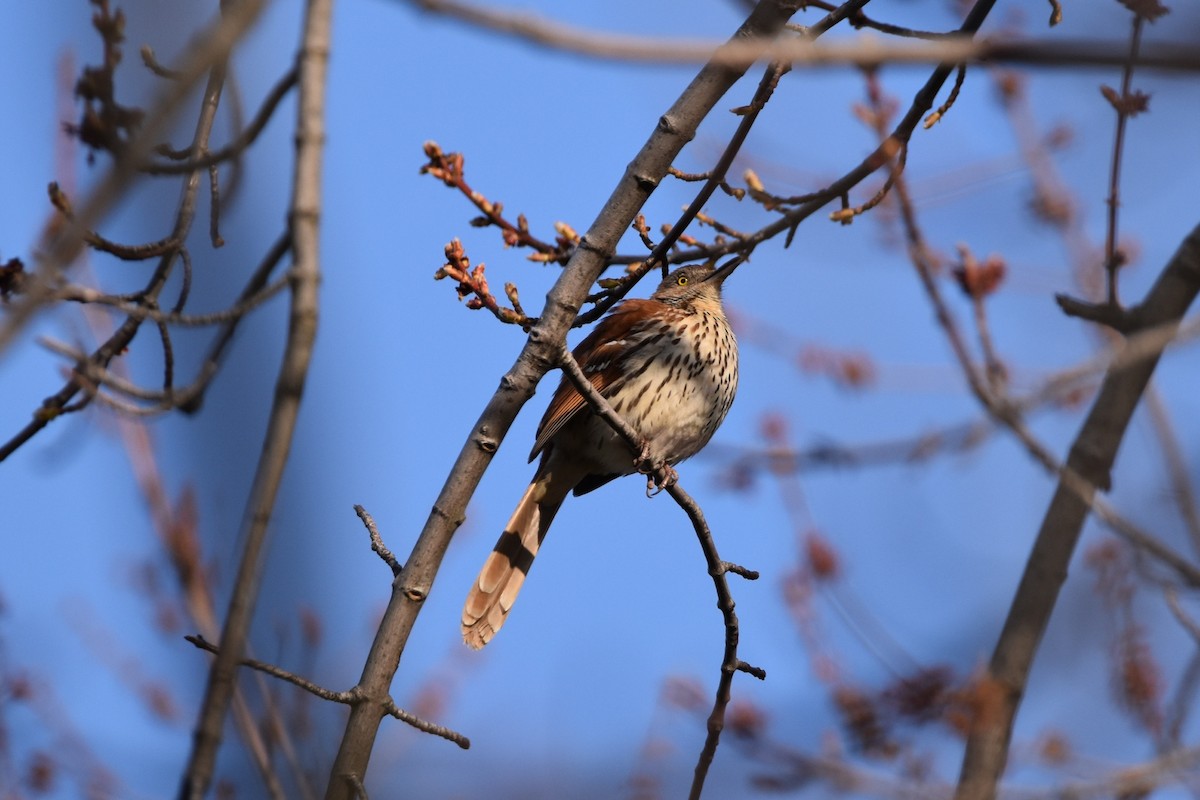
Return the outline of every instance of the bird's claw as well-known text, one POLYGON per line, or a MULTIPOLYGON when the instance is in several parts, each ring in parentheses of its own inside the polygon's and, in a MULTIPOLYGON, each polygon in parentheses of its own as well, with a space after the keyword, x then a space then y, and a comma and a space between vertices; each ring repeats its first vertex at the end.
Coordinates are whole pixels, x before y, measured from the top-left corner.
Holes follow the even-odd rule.
POLYGON ((678 481, 678 474, 671 465, 657 458, 652 454, 648 443, 643 446, 637 461, 638 472, 647 475, 647 497, 653 497, 662 491, 671 487, 678 481))
POLYGON ((678 476, 674 468, 664 463, 661 468, 663 472, 663 477, 661 481, 658 481, 653 474, 648 474, 646 494, 648 498, 652 498, 665 489, 668 489, 678 481, 678 476))

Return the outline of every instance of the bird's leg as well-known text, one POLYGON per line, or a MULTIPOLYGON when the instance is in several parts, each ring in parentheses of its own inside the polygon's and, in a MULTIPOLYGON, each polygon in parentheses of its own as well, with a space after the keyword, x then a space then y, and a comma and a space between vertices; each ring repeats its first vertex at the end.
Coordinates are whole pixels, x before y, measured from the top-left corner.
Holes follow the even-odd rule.
POLYGON ((647 497, 652 497, 673 485, 678 481, 678 474, 671 465, 654 454, 648 441, 644 441, 640 452, 635 462, 638 472, 647 476, 647 497))

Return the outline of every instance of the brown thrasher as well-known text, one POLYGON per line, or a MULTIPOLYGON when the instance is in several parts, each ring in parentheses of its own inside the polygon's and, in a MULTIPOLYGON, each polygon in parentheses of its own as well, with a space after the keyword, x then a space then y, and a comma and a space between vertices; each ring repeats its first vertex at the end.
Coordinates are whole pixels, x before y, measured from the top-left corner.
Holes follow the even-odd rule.
MULTIPOLYGON (((594 387, 647 443, 655 457, 671 466, 697 453, 706 445, 732 406, 738 383, 738 354, 736 340, 721 305, 721 284, 740 262, 737 258, 719 269, 703 265, 686 266, 669 273, 649 299, 628 299, 616 307, 572 352, 594 387)), ((635 473, 638 463, 627 445, 603 419, 594 414, 576 389, 564 375, 539 425, 530 459, 543 454, 534 477, 467 596, 461 620, 464 642, 475 650, 484 647, 504 623, 557 510, 569 493, 585 494, 618 477, 635 473)))

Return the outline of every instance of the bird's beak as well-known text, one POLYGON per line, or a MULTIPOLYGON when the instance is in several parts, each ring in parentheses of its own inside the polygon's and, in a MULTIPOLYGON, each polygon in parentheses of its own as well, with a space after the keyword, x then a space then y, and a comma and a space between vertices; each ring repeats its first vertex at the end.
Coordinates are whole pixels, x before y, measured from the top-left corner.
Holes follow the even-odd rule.
POLYGON ((747 260, 748 255, 739 255, 717 269, 704 280, 709 281, 715 281, 717 285, 721 285, 725 279, 729 277, 740 264, 747 260))

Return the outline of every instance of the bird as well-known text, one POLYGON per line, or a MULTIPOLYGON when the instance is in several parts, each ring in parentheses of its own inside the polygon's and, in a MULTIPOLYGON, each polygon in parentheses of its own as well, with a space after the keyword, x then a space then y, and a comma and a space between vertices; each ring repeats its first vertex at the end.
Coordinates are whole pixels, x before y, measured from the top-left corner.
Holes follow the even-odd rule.
MULTIPOLYGON (((648 299, 628 299, 613 308, 572 352, 593 387, 640 436, 658 461, 670 467, 696 454, 707 444, 730 410, 738 385, 738 351, 735 335, 724 312, 721 297, 722 283, 745 258, 737 257, 719 268, 704 264, 683 266, 670 272, 648 299)), ((583 397, 564 374, 540 422, 529 460, 541 456, 536 472, 468 594, 461 618, 463 642, 476 651, 487 644, 505 621, 555 515, 569 493, 582 496, 619 477, 635 473, 639 460, 611 426, 591 410, 583 397)))

